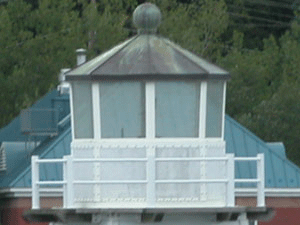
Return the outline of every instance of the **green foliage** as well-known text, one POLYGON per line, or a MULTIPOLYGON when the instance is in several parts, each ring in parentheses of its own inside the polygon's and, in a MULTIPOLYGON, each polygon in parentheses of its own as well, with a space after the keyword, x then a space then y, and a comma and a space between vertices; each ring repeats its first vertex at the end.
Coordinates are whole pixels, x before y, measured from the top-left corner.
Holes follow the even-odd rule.
POLYGON ((252 111, 253 107, 265 99, 269 99, 276 90, 280 82, 280 59, 279 48, 276 43, 276 42, 272 36, 267 40, 265 40, 264 49, 263 51, 255 50, 242 51, 241 46, 243 35, 235 31, 233 41, 233 50, 226 56, 219 60, 220 64, 229 69, 232 75, 232 80, 228 83, 227 106, 227 113, 236 117, 252 111))
POLYGON ((75 50, 78 48, 88 48, 91 57, 104 51, 128 37, 128 30, 122 29, 127 18, 127 12, 125 8, 136 5, 136 1, 102 1, 101 4, 84 1, 80 2, 72 0, 44 0, 34 1, 34 6, 22 0, 9 1, 9 3, 0 7, 0 80, 1 93, 0 104, 0 127, 4 126, 19 113, 21 109, 28 107, 39 98, 57 85, 58 81, 58 74, 61 68, 75 67, 75 50))
POLYGON ((199 1, 188 4, 181 4, 174 1, 159 1, 163 16, 163 24, 159 27, 159 31, 163 36, 168 37, 173 41, 177 42, 183 47, 198 54, 209 58, 214 61, 220 54, 220 38, 227 28, 229 20, 226 10, 226 5, 224 1, 210 0, 202 0, 204 1, 199 1), (222 23, 218 22, 222 20, 222 23))
POLYGON ((300 154, 298 150, 300 141, 299 131, 300 117, 299 119, 300 105, 300 69, 299 62, 300 58, 299 33, 300 27, 295 21, 291 30, 286 32, 278 42, 273 35, 264 40, 262 50, 242 50, 243 37, 243 33, 235 32, 233 36, 232 50, 224 57, 220 58, 219 63, 229 70, 232 75, 232 80, 228 83, 227 100, 227 112, 241 123, 248 128, 265 141, 283 141, 286 147, 288 157, 300 166, 300 154))

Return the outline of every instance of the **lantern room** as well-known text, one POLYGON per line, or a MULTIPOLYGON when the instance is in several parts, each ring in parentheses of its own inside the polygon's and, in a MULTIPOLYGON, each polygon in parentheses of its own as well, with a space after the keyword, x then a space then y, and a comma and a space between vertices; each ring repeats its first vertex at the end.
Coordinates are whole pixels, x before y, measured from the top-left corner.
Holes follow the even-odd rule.
POLYGON ((66 80, 70 82, 72 87, 73 139, 78 140, 87 139, 100 140, 118 138, 136 138, 140 139, 155 138, 178 138, 211 139, 223 140, 224 126, 224 114, 226 81, 229 77, 228 72, 195 55, 166 39, 155 34, 156 27, 159 25, 161 16, 158 8, 151 4, 144 4, 136 9, 133 18, 140 34, 132 38, 73 70, 67 73, 66 80))

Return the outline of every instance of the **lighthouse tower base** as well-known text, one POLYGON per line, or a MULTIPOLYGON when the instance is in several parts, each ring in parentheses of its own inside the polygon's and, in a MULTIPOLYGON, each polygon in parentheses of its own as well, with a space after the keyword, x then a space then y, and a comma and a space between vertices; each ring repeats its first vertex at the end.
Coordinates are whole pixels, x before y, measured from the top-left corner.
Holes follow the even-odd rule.
POLYGON ((65 224, 80 225, 94 224, 97 225, 137 225, 145 223, 149 225, 181 225, 185 224, 192 225, 197 225, 201 224, 208 225, 250 225, 252 221, 259 220, 268 220, 273 214, 273 210, 265 207, 255 207, 251 208, 247 207, 227 207, 223 208, 180 208, 174 209, 169 208, 159 209, 83 209, 48 209, 32 210, 25 213, 24 218, 29 221, 34 222, 52 222, 51 225, 61 225, 65 224))

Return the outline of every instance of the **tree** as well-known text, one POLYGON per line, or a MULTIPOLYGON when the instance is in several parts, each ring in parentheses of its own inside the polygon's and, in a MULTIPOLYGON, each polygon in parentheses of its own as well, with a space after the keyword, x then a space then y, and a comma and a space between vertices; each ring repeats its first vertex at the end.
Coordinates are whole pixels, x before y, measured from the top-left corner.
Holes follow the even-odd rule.
POLYGON ((122 9, 123 6, 127 6, 136 1, 124 1, 124 5, 121 1, 107 1, 106 7, 102 9, 100 5, 84 1, 77 3, 72 0, 48 0, 34 1, 34 7, 22 0, 9 1, 7 5, 0 6, 0 49, 1 57, 0 61, 1 97, 0 101, 1 105, 1 110, 0 127, 6 124, 19 113, 21 109, 28 107, 32 104, 39 98, 57 85, 58 81, 58 74, 61 68, 75 67, 75 50, 78 48, 85 48, 90 47, 89 52, 90 56, 94 56, 116 44, 127 37, 129 31, 122 29, 126 17, 126 10, 122 9), (96 35, 92 41, 91 31, 96 35), (119 7, 120 11, 115 11, 116 7, 119 7), (82 5, 78 10, 78 4, 82 5))
POLYGON ((300 123, 299 117, 300 107, 300 82, 299 65, 297 62, 300 60, 299 47, 299 25, 295 22, 291 31, 286 32, 278 43, 273 36, 264 40, 264 45, 262 50, 245 50, 242 48, 243 44, 243 34, 235 31, 231 52, 226 56, 222 58, 218 61, 232 73, 232 80, 228 83, 227 108, 227 112, 242 124, 266 141, 283 141, 286 147, 288 157, 300 166, 300 155, 298 150, 300 141, 299 135, 300 123))
POLYGON ((208 0, 198 1, 194 1, 188 4, 179 3, 175 1, 157 1, 157 4, 162 11, 163 18, 163 22, 159 28, 159 31, 163 36, 168 37, 173 41, 178 43, 183 47, 193 52, 208 58, 214 62, 220 54, 221 36, 226 30, 228 26, 229 20, 226 10, 226 5, 224 1, 208 0))

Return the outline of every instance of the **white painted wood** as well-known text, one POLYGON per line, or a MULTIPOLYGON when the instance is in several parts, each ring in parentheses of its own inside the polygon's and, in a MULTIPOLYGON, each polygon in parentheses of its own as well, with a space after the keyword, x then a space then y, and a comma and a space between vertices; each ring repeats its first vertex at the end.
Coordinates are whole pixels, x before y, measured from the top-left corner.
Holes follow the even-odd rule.
POLYGON ((73 189, 74 191, 73 178, 73 169, 74 171, 73 162, 73 157, 71 156, 67 156, 65 157, 67 161, 66 167, 67 169, 67 193, 64 193, 64 197, 68 198, 67 199, 67 208, 72 208, 74 203, 74 196, 73 189))
MULTIPOLYGON (((100 94, 100 84, 98 83, 93 83, 92 89, 93 93, 93 103, 94 131, 94 139, 99 140, 101 140, 101 119, 100 94)), ((97 161, 99 163, 94 163, 92 164, 93 168, 93 172, 94 180, 98 182, 101 178, 101 170, 100 163, 101 162, 97 161)), ((93 184, 93 197, 95 201, 99 201, 101 197, 101 185, 97 184, 93 184)), ((100 158, 100 154, 101 148, 100 146, 94 146, 93 156, 96 161, 100 158)))
POLYGON ((100 90, 99 83, 94 83, 96 82, 92 83, 92 94, 93 120, 94 138, 98 140, 101 139, 101 125, 100 108, 100 90))
POLYGON ((226 100, 226 92, 227 84, 228 83, 224 82, 223 95, 223 102, 222 117, 222 127, 221 136, 222 140, 224 140, 225 126, 225 116, 226 100))
MULTIPOLYGON (((146 134, 146 140, 150 139, 150 140, 155 138, 156 129, 155 122, 155 83, 153 82, 146 82, 145 109, 145 114, 146 120, 145 124, 146 134)), ((156 194, 155 185, 155 178, 156 174, 155 169, 156 169, 155 162, 155 147, 152 145, 148 145, 147 150, 147 156, 148 160, 147 165, 147 189, 146 193, 147 197, 147 201, 150 207, 154 207, 155 205, 156 197, 155 192, 156 194)))
POLYGON ((207 98, 207 81, 203 81, 201 82, 200 93, 200 101, 199 118, 199 138, 201 139, 205 139, 206 129, 206 116, 207 98))
POLYGON ((227 154, 228 159, 227 164, 227 176, 228 180, 227 191, 227 206, 230 207, 234 207, 235 205, 235 194, 233 190, 235 189, 235 185, 234 180, 235 179, 234 175, 235 171, 234 166, 235 168, 234 159, 234 154, 227 154))
MULTIPOLYGON (((97 162, 98 163, 93 163, 94 176, 94 180, 96 181, 100 181, 101 179, 101 159, 101 153, 100 155, 101 148, 100 146, 96 146, 95 145, 93 154, 95 162, 97 162)), ((96 201, 100 201, 101 195, 101 185, 95 183, 93 193, 94 191, 94 197, 96 201)), ((74 162, 77 162, 76 159, 73 159, 74 162)), ((81 162, 84 162, 82 159, 81 162)), ((91 161, 89 164, 92 163, 91 161)))
POLYGON ((66 182, 63 186, 63 207, 66 208, 68 207, 68 202, 72 199, 69 199, 68 192, 68 183, 67 183, 69 179, 68 178, 68 170, 67 157, 69 156, 65 156, 62 158, 66 161, 64 162, 63 163, 63 181, 67 181, 66 182))
POLYGON ((146 116, 146 124, 145 122, 146 128, 146 139, 151 139, 155 138, 155 83, 153 82, 146 82, 146 91, 145 102, 146 106, 145 108, 146 112, 145 118, 146 116))
POLYGON ((33 156, 31 157, 32 175, 32 209, 38 209, 40 208, 39 189, 38 183, 39 179, 39 165, 37 161, 38 160, 38 156, 33 156))
POLYGON ((147 165, 147 203, 148 203, 150 207, 155 207, 156 197, 156 189, 155 185, 156 175, 155 153, 155 147, 153 146, 151 146, 147 148, 147 156, 148 160, 147 165))
POLYGON ((167 207, 173 208, 182 207, 235 207, 234 196, 234 182, 253 182, 258 183, 258 206, 264 206, 264 173, 262 169, 263 155, 256 157, 250 157, 249 161, 258 160, 258 177, 254 179, 234 179, 234 160, 244 161, 248 158, 244 157, 234 158, 232 154, 227 155, 221 154, 225 147, 224 142, 191 142, 179 142, 173 143, 173 140, 166 140, 157 143, 144 139, 144 144, 135 142, 130 143, 102 143, 100 140, 73 142, 72 147, 73 156, 69 156, 62 159, 44 159, 32 158, 36 165, 33 169, 33 207, 39 208, 39 189, 38 184, 64 184, 64 208, 71 208, 83 207, 92 208, 116 208, 120 207, 124 208, 167 207), (39 163, 64 163, 64 181, 39 181, 36 171, 39 163), (96 172, 90 173, 96 164, 100 165, 96 172))
MULTIPOLYGON (((200 200, 203 201, 207 201, 208 196, 207 195, 207 185, 206 183, 202 183, 201 185, 200 183, 200 200)), ((207 176, 206 165, 207 165, 205 161, 201 161, 200 164, 200 178, 204 180, 207 176)), ((208 158, 206 156, 207 150, 206 145, 202 145, 204 146, 200 146, 200 157, 204 158, 208 158)))
POLYGON ((73 90, 72 85, 74 84, 70 83, 70 97, 69 95, 70 99, 70 105, 71 121, 71 128, 72 140, 75 140, 75 134, 74 127, 75 129, 74 122, 74 109, 73 94, 73 90))
POLYGON ((264 207, 265 205, 265 195, 264 191, 265 183, 265 171, 264 158, 264 154, 258 154, 258 158, 259 158, 257 162, 257 176, 258 182, 257 187, 258 191, 257 196, 257 205, 260 207, 264 207))
POLYGON ((213 146, 213 148, 224 148, 225 150, 225 141, 224 141, 219 138, 218 139, 214 138, 207 139, 191 138, 158 138, 154 139, 132 138, 108 138, 106 139, 101 139, 101 141, 99 141, 91 139, 77 139, 72 142, 72 145, 82 148, 82 146, 88 146, 93 147, 93 146, 101 143, 101 145, 106 146, 104 145, 123 146, 131 146, 138 145, 143 146, 151 144, 158 145, 156 146, 165 145, 179 145, 194 146, 203 145, 207 144, 213 146))

